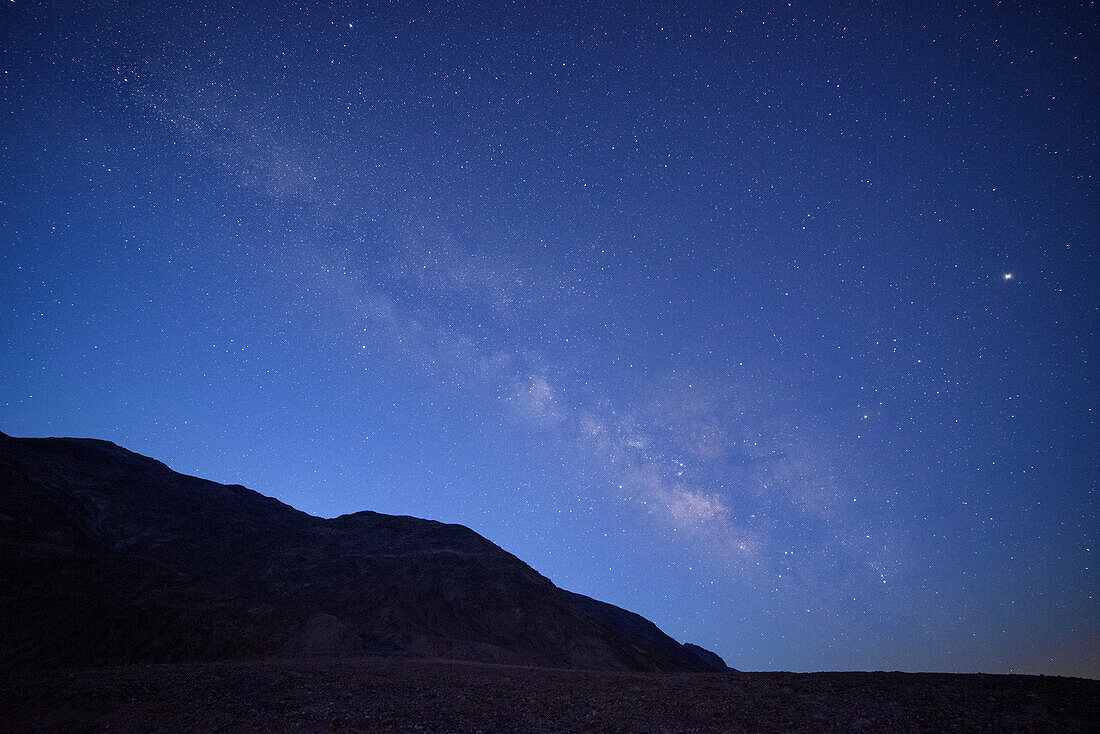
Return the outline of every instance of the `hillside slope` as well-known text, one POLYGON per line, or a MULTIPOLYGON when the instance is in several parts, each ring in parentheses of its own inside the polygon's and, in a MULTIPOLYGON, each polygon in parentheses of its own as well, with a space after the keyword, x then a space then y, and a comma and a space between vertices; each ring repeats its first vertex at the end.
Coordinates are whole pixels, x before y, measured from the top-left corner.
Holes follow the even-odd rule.
POLYGON ((220 484, 172 472, 167 466, 104 441, 85 439, 19 439, 0 434, 0 564, 6 580, 0 587, 0 666, 11 668, 386 654, 556 667, 643 671, 706 671, 722 664, 672 639, 639 615, 560 589, 515 557, 465 527, 365 511, 328 520, 314 517, 240 486, 220 484))

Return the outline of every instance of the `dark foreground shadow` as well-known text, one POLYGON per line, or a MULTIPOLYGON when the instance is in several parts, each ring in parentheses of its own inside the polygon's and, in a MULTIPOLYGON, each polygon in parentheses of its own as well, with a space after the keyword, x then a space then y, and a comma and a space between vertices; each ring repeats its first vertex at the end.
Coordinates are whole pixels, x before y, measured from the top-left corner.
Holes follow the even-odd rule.
POLYGON ((575 671, 391 658, 175 664, 9 674, 0 679, 0 730, 15 732, 482 732, 1083 732, 1100 730, 1100 681, 1059 677, 883 673, 715 673, 651 674, 575 671))

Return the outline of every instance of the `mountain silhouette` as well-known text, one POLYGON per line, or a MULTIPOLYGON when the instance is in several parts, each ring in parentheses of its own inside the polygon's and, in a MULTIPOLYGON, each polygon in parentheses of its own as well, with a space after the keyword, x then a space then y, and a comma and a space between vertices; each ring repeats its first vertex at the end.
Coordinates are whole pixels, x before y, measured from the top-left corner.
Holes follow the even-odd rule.
POLYGON ((515 557, 466 527, 407 517, 360 512, 331 519, 314 517, 239 485, 224 485, 174 472, 162 463, 100 440, 65 438, 14 438, 0 433, 0 617, 0 667, 12 669, 203 661, 379 655, 439 658, 548 667, 641 671, 710 671, 727 669, 719 656, 692 645, 681 645, 638 614, 561 589, 515 557))

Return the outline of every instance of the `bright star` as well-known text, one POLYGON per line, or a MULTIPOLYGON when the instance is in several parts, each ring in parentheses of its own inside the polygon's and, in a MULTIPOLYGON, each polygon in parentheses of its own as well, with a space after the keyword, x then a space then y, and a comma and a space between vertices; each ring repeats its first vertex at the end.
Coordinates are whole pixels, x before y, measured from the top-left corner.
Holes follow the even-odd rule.
POLYGON ((1012 273, 1004 273, 1003 277, 1005 281, 1006 280, 1010 280, 1014 277, 1012 273))

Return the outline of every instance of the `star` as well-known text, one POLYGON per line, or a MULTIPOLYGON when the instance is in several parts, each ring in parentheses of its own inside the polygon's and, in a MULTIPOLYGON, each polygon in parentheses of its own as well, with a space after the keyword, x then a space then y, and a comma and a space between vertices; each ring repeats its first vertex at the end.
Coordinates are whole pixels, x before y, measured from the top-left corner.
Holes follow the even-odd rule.
POLYGON ((1013 274, 1011 273, 1004 273, 1003 275, 1003 279, 1007 281, 1013 279, 1013 274))

